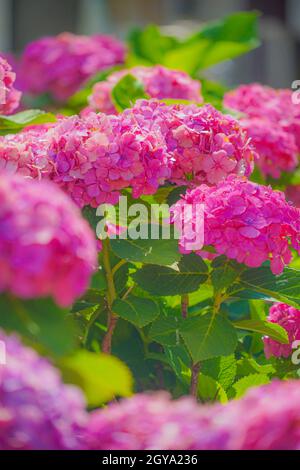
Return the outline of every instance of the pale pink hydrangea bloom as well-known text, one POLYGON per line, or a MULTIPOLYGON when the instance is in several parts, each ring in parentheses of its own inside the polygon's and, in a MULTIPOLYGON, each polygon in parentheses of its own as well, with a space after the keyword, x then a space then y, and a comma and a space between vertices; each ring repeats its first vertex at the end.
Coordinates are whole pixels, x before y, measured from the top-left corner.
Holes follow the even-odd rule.
MULTIPOLYGON (((212 187, 202 185, 186 193, 172 208, 175 225, 181 227, 183 209, 186 204, 191 205, 194 222, 191 230, 195 232, 197 212, 197 204, 204 204, 204 245, 213 246, 218 254, 225 254, 228 258, 233 259, 250 267, 259 267, 263 262, 270 260, 271 269, 274 274, 280 274, 283 270, 284 266, 290 262, 292 258, 291 247, 300 252, 300 210, 287 203, 283 193, 249 181, 243 178, 232 175, 225 180, 212 187)), ((180 247, 183 252, 190 251, 185 248, 191 243, 191 234, 183 234, 180 240, 180 247)))
POLYGON ((18 71, 20 82, 24 91, 35 94, 50 93, 56 100, 63 101, 76 92, 85 81, 93 75, 103 70, 119 64, 123 64, 125 57, 125 46, 119 41, 113 37, 102 35, 82 36, 69 33, 63 33, 53 37, 44 37, 32 42, 26 47, 21 59, 18 71))
POLYGON ((11 67, 5 59, 0 56, 0 113, 5 115, 10 114, 17 108, 18 108, 21 97, 21 93, 14 88, 15 77, 15 73, 13 72, 11 67))
MULTIPOLYGON (((224 97, 224 107, 244 113, 249 119, 247 127, 251 137, 251 119, 256 118, 264 119, 270 123, 266 125, 266 132, 274 128, 273 135, 278 126, 285 132, 289 134, 294 140, 293 146, 297 148, 299 154, 300 150, 300 104, 293 103, 293 91, 288 89, 275 89, 255 83, 253 84, 243 85, 234 90, 227 93, 224 97)), ((291 155, 290 159, 294 159, 294 151, 291 146, 291 155)), ((293 169, 288 165, 282 170, 289 171, 293 169)), ((283 162, 280 161, 275 165, 280 167, 283 162)), ((273 159, 273 163, 277 154, 280 158, 280 153, 277 153, 273 159)), ((290 143, 285 149, 292 145, 290 143)), ((287 137, 283 138, 287 141, 287 137)), ((278 136, 278 143, 280 138, 278 136)))
POLYGON ((36 351, 22 345, 20 341, 16 336, 8 335, 0 330, 0 341, 5 344, 5 351, 6 363, 0 366, 0 450, 74 450, 82 447, 81 437, 88 418, 85 408, 85 400, 80 390, 73 386, 63 384, 59 372, 45 359, 37 355, 36 351))
POLYGON ((41 179, 43 177, 49 177, 53 171, 53 166, 49 160, 46 152, 48 143, 47 136, 47 131, 54 124, 52 123, 42 125, 29 127, 25 128, 17 134, 9 134, 4 136, 0 136, 0 170, 4 169, 11 173, 18 173, 24 176, 41 179))
POLYGON ((256 157, 254 149, 245 132, 236 120, 230 116, 222 114, 210 105, 199 107, 195 105, 167 105, 155 100, 139 100, 133 108, 124 111, 122 119, 150 132, 160 132, 164 139, 170 160, 171 172, 171 181, 180 184, 196 185, 200 183, 214 184, 232 174, 244 175, 249 176, 253 168, 253 162, 256 157))
POLYGON ((120 116, 109 116, 102 114, 91 113, 83 119, 74 116, 64 120, 49 130, 47 137, 48 141, 48 158, 54 166, 54 181, 60 184, 69 193, 79 206, 89 205, 95 207, 104 202, 117 203, 119 196, 120 190, 128 187, 132 188, 133 197, 138 197, 142 194, 153 194, 157 189, 170 175, 167 155, 163 145, 160 141, 160 135, 149 134, 141 129, 122 123, 120 116))
POLYGON ((272 356, 279 357, 283 357, 287 358, 291 355, 293 350, 292 346, 293 342, 300 339, 300 310, 285 304, 281 303, 275 303, 270 309, 268 319, 270 322, 275 323, 283 327, 287 331, 289 340, 289 344, 282 344, 268 337, 263 337, 264 345, 264 349, 266 357, 269 358, 272 356))
POLYGON ((182 71, 172 70, 166 68, 160 65, 157 65, 152 67, 138 66, 125 70, 114 72, 104 81, 95 84, 89 99, 89 104, 93 110, 100 111, 109 114, 116 114, 117 111, 112 101, 111 93, 113 88, 121 78, 128 74, 132 75, 143 85, 145 92, 150 98, 165 99, 180 99, 194 101, 200 104, 203 100, 201 94, 201 83, 197 80, 193 80, 189 75, 182 71))
POLYGON ((40 182, 5 172, 1 172, 0 177, 0 291, 10 291, 13 295, 23 298, 30 298, 52 296, 59 305, 65 306, 70 305, 85 292, 89 284, 91 276, 97 264, 97 254, 95 237, 87 222, 82 218, 79 210, 61 190, 51 183, 46 181, 40 182))
POLYGON ((255 450, 300 450, 300 389, 298 381, 275 381, 265 386, 254 388, 239 400, 234 400, 225 405, 216 404, 212 405, 198 405, 189 398, 182 398, 172 402, 166 393, 136 395, 131 398, 109 406, 105 409, 93 412, 87 426, 84 440, 88 448, 92 450, 255 450))

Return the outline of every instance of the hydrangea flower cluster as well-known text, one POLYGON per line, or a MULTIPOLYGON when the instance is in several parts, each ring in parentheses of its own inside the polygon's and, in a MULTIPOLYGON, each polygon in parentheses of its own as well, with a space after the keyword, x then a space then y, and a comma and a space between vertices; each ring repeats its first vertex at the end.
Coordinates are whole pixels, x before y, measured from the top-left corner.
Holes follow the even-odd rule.
POLYGON ((286 187, 285 192, 287 199, 292 202, 295 206, 300 207, 300 185, 290 185, 286 187))
POLYGON ((83 294, 88 287, 91 275, 96 265, 97 257, 96 242, 92 231, 86 221, 82 219, 80 211, 62 191, 50 182, 44 181, 40 182, 24 178, 18 175, 11 175, 6 172, 1 172, 0 177, 0 291, 8 291, 21 298, 52 296, 59 305, 66 306, 72 304, 75 299, 83 294))
POLYGON ((114 72, 104 81, 95 84, 89 99, 90 107, 94 110, 103 112, 109 114, 116 114, 117 112, 112 100, 111 93, 113 88, 121 78, 128 74, 133 75, 137 80, 141 82, 147 95, 152 98, 162 99, 166 98, 175 99, 180 99, 194 101, 200 104, 203 100, 201 94, 201 86, 199 80, 194 80, 185 72, 168 69, 160 65, 150 67, 138 66, 131 69, 114 72))
POLYGON ((270 124, 266 119, 260 118, 251 118, 249 119, 241 119, 240 122, 242 126, 246 129, 251 138, 251 140, 261 158, 257 158, 257 165, 265 176, 270 176, 274 178, 279 178, 282 172, 291 172, 298 166, 298 149, 293 135, 285 131, 281 126, 274 123, 270 124))
POLYGON ((5 115, 10 114, 19 106, 20 99, 22 94, 14 88, 15 77, 15 73, 13 72, 11 67, 5 59, 0 56, 0 113, 5 115))
POLYGON ((26 177, 41 179, 43 177, 50 176, 53 171, 53 166, 47 156, 46 150, 48 143, 46 136, 47 130, 54 124, 50 123, 37 126, 27 127, 17 134, 8 134, 4 136, 0 136, 0 170, 4 169, 11 173, 18 173, 26 177))
POLYGON ((87 418, 84 399, 79 389, 62 383, 60 375, 56 369, 45 359, 40 357, 31 349, 22 345, 17 337, 7 335, 0 330, 0 339, 5 345, 6 363, 0 366, 0 450, 58 450, 77 449, 81 448, 81 435, 86 424, 87 418))
POLYGON ((82 119, 75 116, 64 120, 49 130, 47 137, 48 141, 47 151, 49 160, 54 167, 54 181, 62 185, 80 207, 88 204, 95 207, 104 202, 117 203, 121 189, 131 187, 133 197, 138 197, 142 194, 153 194, 170 174, 168 163, 168 157, 159 135, 151 134, 127 124, 118 116, 108 116, 100 114, 91 113, 82 119))
POLYGON ((139 100, 133 108, 123 111, 123 121, 131 121, 134 125, 152 132, 161 132, 170 157, 171 181, 177 184, 186 184, 188 181, 190 185, 202 183, 215 184, 230 174, 250 175, 256 154, 245 132, 233 117, 222 114, 210 105, 199 107, 195 105, 173 105, 169 106, 155 100, 139 100))
POLYGON ((49 93, 58 101, 64 101, 79 89, 82 84, 95 73, 124 62, 125 54, 125 48, 123 44, 113 37, 101 35, 85 36, 81 36, 68 33, 63 33, 53 37, 45 37, 32 42, 26 48, 21 59, 18 70, 20 82, 24 91, 34 94, 49 93))
POLYGON ((154 394, 140 394, 116 404, 112 404, 106 409, 93 412, 90 418, 84 440, 89 450, 103 450, 107 449, 114 450, 177 449, 192 449, 195 442, 195 438, 199 432, 204 433, 208 426, 204 426, 206 421, 201 419, 201 408, 190 398, 182 398, 176 401, 172 401, 167 393, 161 392, 154 394), (199 424, 203 425, 202 431, 199 424))
MULTIPOLYGON (((187 192, 173 207, 173 218, 176 226, 181 228, 184 214, 184 206, 188 204, 192 206, 192 232, 196 230, 196 219, 198 215, 197 204, 204 204, 204 245, 211 245, 218 254, 225 254, 228 258, 233 259, 250 267, 259 267, 263 262, 270 260, 271 271, 275 274, 280 274, 286 264, 290 262, 292 258, 291 247, 300 252, 300 210, 288 204, 285 199, 284 194, 271 188, 259 185, 238 177, 231 175, 226 180, 221 182, 214 187, 203 185, 187 192)), ((192 251, 187 248, 191 242, 191 233, 183 231, 180 241, 180 247, 182 251, 186 252, 192 251)))
POLYGON ((279 324, 281 326, 287 331, 289 340, 289 344, 282 344, 268 337, 263 337, 264 345, 264 349, 266 357, 269 358, 272 356, 279 357, 283 357, 287 358, 291 355, 293 350, 292 345, 295 340, 300 340, 300 310, 294 308, 288 305, 281 303, 275 303, 269 310, 268 320, 273 323, 279 324))
POLYGON ((267 385, 251 389, 245 396, 238 400, 234 400, 222 407, 213 406, 210 413, 214 413, 212 425, 212 431, 208 438, 200 436, 200 444, 196 448, 204 449, 247 450, 300 450, 300 428, 299 424, 300 414, 300 392, 299 381, 295 380, 275 381, 267 385))
POLYGON ((297 155, 300 151, 300 105, 293 102, 291 90, 285 89, 276 90, 270 87, 265 86, 256 83, 248 85, 243 85, 232 91, 224 95, 224 107, 244 113, 247 118, 244 123, 250 136, 255 143, 260 154, 260 166, 264 174, 278 178, 282 171, 292 171, 297 165, 297 155))
POLYGON ((252 389, 241 399, 232 401, 225 405, 216 404, 199 406, 189 398, 182 398, 176 401, 171 401, 168 395, 161 393, 154 395, 136 395, 130 399, 112 405, 105 409, 92 413, 84 439, 89 449, 96 450, 143 450, 151 449, 160 450, 271 450, 300 449, 300 389, 298 381, 278 382, 252 389))

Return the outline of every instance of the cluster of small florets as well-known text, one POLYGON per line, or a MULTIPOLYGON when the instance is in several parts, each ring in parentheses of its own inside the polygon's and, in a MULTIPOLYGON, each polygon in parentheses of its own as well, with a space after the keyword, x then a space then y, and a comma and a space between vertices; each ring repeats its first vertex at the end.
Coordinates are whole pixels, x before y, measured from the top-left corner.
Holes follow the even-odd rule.
POLYGON ((86 221, 82 218, 79 210, 65 194, 52 183, 45 181, 38 182, 18 175, 11 175, 6 172, 1 172, 0 178, 0 291, 8 291, 21 298, 30 298, 48 296, 52 296, 58 304, 64 306, 72 304, 74 300, 82 295, 88 287, 90 279, 96 265, 97 256, 96 243, 93 233, 86 221))
MULTIPOLYGON (((95 411, 90 418, 84 440, 88 448, 92 450, 103 450, 107 449, 114 450, 177 449, 194 449, 196 436, 210 430, 205 424, 205 418, 202 414, 202 409, 190 398, 182 398, 176 401, 171 400, 167 393, 160 392, 155 394, 139 394, 118 404, 113 404, 104 410, 95 411)), ((207 418, 208 424, 210 418, 208 414, 207 418)), ((203 407, 203 414, 207 408, 203 407)))
POLYGON ((244 397, 238 400, 234 400, 223 406, 219 404, 199 406, 189 398, 183 398, 173 402, 167 394, 162 393, 153 395, 136 395, 130 399, 93 413, 88 424, 84 440, 89 448, 95 450, 146 450, 151 449, 182 450, 271 450, 300 449, 300 389, 298 381, 277 382, 253 389, 244 397))
POLYGON ((40 179, 43 177, 48 177, 53 171, 53 167, 47 156, 47 152, 46 151, 48 143, 46 136, 47 131, 51 127, 51 123, 43 125, 28 127, 17 134, 9 134, 0 137, 0 170, 4 169, 11 173, 17 173, 27 177, 40 179))
POLYGON ((282 344, 268 337, 264 337, 264 348, 266 357, 269 358, 272 356, 279 357, 283 357, 287 358, 292 354, 293 348, 293 342, 300 339, 300 310, 285 304, 281 303, 276 303, 271 307, 269 312, 268 319, 270 322, 278 324, 286 330, 288 334, 289 344, 282 344))
POLYGON ((49 93, 57 100, 64 100, 76 92, 81 85, 90 77, 96 73, 113 66, 124 63, 125 54, 125 48, 123 44, 116 39, 112 37, 100 35, 86 36, 81 36, 68 33, 62 33, 55 37, 45 37, 37 40, 29 44, 26 48, 21 59, 18 70, 18 77, 24 91, 34 94, 49 93))
POLYGON ((115 114, 117 111, 113 102, 111 93, 113 88, 121 78, 128 74, 133 76, 143 85, 145 93, 151 98, 164 99, 179 99, 194 101, 200 104, 203 100, 201 94, 201 86, 199 80, 194 80, 187 74, 181 71, 171 70, 159 65, 152 67, 137 66, 131 69, 119 71, 111 74, 105 81, 100 82, 95 85, 89 98, 89 104, 93 110, 100 111, 109 114, 115 114))
MULTIPOLYGON (((224 181, 213 187, 202 185, 188 192, 173 207, 173 216, 175 224, 181 229, 185 205, 192 205, 192 231, 196 231, 198 214, 197 209, 198 204, 204 204, 204 245, 213 246, 217 254, 225 254, 228 258, 233 259, 250 267, 258 267, 269 259, 272 272, 279 275, 286 264, 290 262, 292 258, 291 247, 300 252, 300 211, 286 202, 284 194, 271 188, 256 184, 241 178, 231 176, 224 181)), ((180 242, 181 251, 190 251, 186 248, 191 244, 190 233, 183 232, 180 242)))
POLYGON ((150 132, 161 132, 169 155, 171 171, 171 181, 177 184, 187 184, 194 185, 202 183, 215 184, 230 174, 244 175, 249 176, 253 168, 253 162, 256 157, 254 150, 245 132, 233 117, 222 114, 210 105, 199 107, 195 105, 167 105, 154 100, 146 101, 140 99, 132 109, 124 111, 123 118, 150 132))
POLYGON ((87 418, 84 399, 79 389, 62 383, 59 372, 45 359, 40 357, 31 349, 23 346, 16 336, 9 336, 0 331, 0 341, 5 347, 4 364, 0 365, 0 408, 1 412, 0 427, 0 450, 52 450, 79 449, 81 445, 81 435, 86 424, 87 418))
POLYGON ((241 112, 245 114, 247 119, 240 122, 246 126, 249 135, 255 144, 260 155, 259 164, 263 174, 272 176, 276 178, 280 176, 282 171, 293 171, 297 165, 297 155, 300 151, 300 105, 293 102, 292 91, 283 89, 278 90, 258 84, 252 84, 248 85, 243 85, 224 95, 224 105, 226 108, 241 112))
POLYGON ((79 206, 90 205, 95 207, 104 202, 117 203, 121 188, 131 187, 133 197, 138 197, 142 194, 153 194, 170 174, 167 155, 162 144, 159 140, 160 136, 150 135, 142 130, 122 123, 120 116, 107 116, 103 114, 90 113, 86 118, 71 117, 64 120, 48 132, 48 146, 47 151, 48 157, 54 167, 54 181, 61 184, 73 198, 79 206))
POLYGON ((0 113, 5 115, 10 114, 19 106, 20 99, 22 94, 14 88, 15 77, 15 73, 12 71, 11 67, 5 59, 0 56, 0 113))

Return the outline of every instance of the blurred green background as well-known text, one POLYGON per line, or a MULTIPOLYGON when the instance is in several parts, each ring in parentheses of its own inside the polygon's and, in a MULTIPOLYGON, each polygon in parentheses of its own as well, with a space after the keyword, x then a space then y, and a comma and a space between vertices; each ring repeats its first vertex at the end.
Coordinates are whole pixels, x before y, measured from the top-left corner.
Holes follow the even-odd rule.
POLYGON ((297 58, 300 52, 300 0, 148 0, 0 0, 0 50, 20 52, 26 43, 43 35, 51 35, 66 31, 84 34, 91 34, 97 32, 113 34, 123 39, 133 26, 142 26, 152 22, 162 26, 165 31, 183 36, 198 28, 202 22, 221 17, 234 11, 257 10, 261 11, 260 32, 262 47, 232 62, 229 61, 218 66, 211 72, 214 78, 219 79, 229 85, 258 81, 277 87, 290 87, 292 81, 300 77, 300 66, 297 58))

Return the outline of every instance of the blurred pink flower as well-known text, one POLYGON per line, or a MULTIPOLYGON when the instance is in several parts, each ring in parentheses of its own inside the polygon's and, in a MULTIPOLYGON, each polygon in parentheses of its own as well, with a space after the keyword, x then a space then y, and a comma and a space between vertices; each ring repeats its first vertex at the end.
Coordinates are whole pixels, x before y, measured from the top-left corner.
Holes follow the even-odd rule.
POLYGON ((283 327, 287 331, 289 340, 289 344, 282 344, 268 337, 263 337, 265 349, 264 347, 266 357, 269 358, 272 356, 281 357, 289 357, 292 353, 293 350, 292 345, 295 340, 300 340, 300 311, 288 305, 281 303, 275 303, 270 309, 268 319, 270 322, 275 323, 283 327))
POLYGON ((21 96, 21 92, 17 91, 14 87, 15 77, 15 73, 13 72, 11 67, 5 59, 0 56, 0 113, 5 115, 10 114, 17 108, 18 108, 21 96))

